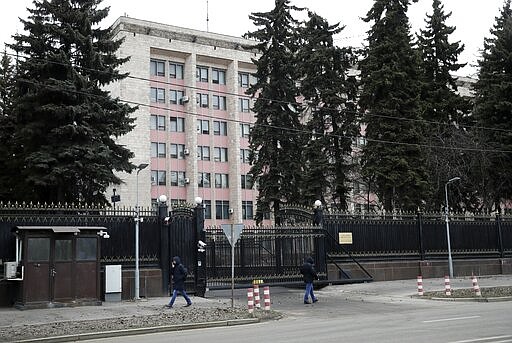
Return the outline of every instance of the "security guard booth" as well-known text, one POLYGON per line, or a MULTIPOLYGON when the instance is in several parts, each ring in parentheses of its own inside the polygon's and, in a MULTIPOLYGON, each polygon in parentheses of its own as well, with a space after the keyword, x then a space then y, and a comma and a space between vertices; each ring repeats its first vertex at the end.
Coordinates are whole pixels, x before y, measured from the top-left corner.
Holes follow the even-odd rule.
POLYGON ((106 228, 102 227, 46 226, 18 226, 13 229, 16 236, 17 246, 17 260, 20 271, 18 281, 13 280, 12 282, 18 282, 15 307, 20 309, 86 305, 101 305, 100 270, 100 237, 106 228))

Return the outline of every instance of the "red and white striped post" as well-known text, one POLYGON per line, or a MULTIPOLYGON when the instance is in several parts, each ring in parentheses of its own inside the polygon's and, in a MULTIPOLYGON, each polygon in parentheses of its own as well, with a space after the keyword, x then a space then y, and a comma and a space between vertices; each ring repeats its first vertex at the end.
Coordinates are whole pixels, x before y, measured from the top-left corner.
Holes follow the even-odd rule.
POLYGON ((475 293, 476 296, 481 296, 481 293, 476 276, 473 273, 472 277, 473 289, 475 293))
POLYGON ((451 296, 451 291, 450 280, 449 276, 445 276, 445 295, 447 296, 451 296))
POLYGON ((257 284, 253 284, 254 300, 254 304, 256 309, 260 309, 261 308, 260 299, 259 285, 257 284))
POLYGON ((270 293, 269 286, 264 286, 264 309, 268 311, 269 309, 270 311, 270 293))
POLYGON ((254 310, 253 292, 253 290, 252 288, 248 288, 247 291, 248 310, 248 312, 252 314, 254 310))
POLYGON ((417 280, 417 286, 418 294, 419 296, 423 296, 424 294, 423 288, 422 277, 421 275, 418 275, 417 280))

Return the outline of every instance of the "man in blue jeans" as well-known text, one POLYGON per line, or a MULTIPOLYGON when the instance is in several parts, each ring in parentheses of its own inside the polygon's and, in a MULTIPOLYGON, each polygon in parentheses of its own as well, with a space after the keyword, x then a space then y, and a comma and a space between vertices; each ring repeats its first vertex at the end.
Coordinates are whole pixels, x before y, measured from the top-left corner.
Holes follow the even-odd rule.
POLYGON ((175 255, 172 262, 171 272, 173 283, 173 294, 169 304, 164 306, 168 308, 172 308, 175 300, 179 291, 183 297, 184 297, 187 303, 185 307, 192 305, 192 302, 188 296, 185 290, 185 282, 187 275, 187 270, 185 266, 183 266, 179 257, 175 255))
POLYGON ((308 256, 305 260, 305 262, 300 269, 300 271, 303 276, 305 284, 306 284, 304 298, 304 304, 310 304, 309 297, 311 297, 312 304, 318 301, 314 294, 313 285, 313 281, 318 278, 316 271, 314 267, 314 261, 312 257, 308 256))

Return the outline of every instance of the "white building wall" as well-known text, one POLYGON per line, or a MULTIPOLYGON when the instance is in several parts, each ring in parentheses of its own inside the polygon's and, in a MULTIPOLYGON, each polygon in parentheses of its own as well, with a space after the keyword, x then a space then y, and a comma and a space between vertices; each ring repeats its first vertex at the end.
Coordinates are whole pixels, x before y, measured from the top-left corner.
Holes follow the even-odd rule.
MULTIPOLYGON (((135 165, 151 162, 150 150, 151 143, 150 120, 150 60, 152 55, 165 55, 180 56, 184 63, 185 68, 184 83, 189 101, 184 107, 185 115, 186 147, 190 150, 190 154, 186 159, 186 174, 190 181, 186 193, 186 202, 193 203, 196 196, 200 195, 198 187, 198 165, 197 154, 198 136, 196 132, 196 123, 198 110, 195 98, 196 91, 196 65, 213 65, 219 62, 227 71, 227 102, 229 179, 230 184, 229 193, 230 206, 234 211, 230 221, 242 223, 240 171, 240 138, 238 105, 238 66, 241 61, 246 65, 252 65, 251 58, 256 54, 240 49, 242 45, 254 44, 244 39, 177 27, 124 17, 120 17, 112 27, 116 38, 124 38, 124 42, 118 52, 120 57, 130 56, 130 60, 120 68, 120 72, 130 72, 130 77, 110 86, 113 95, 134 105, 140 104, 138 109, 132 115, 136 119, 134 131, 118 139, 118 143, 126 145, 135 155, 132 161, 135 165)), ((130 174, 126 173, 118 173, 124 184, 110 187, 107 193, 107 199, 112 195, 112 188, 116 188, 116 194, 121 195, 121 201, 116 206, 135 206, 137 194, 135 171, 130 174)), ((151 165, 139 173, 138 192, 139 205, 146 207, 151 206, 151 165)), ((211 178, 213 195, 211 199, 213 212, 215 207, 214 170, 211 178)), ((214 157, 213 144, 210 144, 212 162, 214 157)), ((164 167, 169 174, 169 162, 164 167)), ((169 148, 172 142, 168 139, 166 143, 169 148)), ((254 194, 254 211, 256 206, 254 194)))

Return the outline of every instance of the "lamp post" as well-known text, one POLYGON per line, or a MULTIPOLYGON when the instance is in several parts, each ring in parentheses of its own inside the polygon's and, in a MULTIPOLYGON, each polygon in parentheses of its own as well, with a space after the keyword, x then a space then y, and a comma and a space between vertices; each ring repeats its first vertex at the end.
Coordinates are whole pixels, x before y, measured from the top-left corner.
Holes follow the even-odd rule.
POLYGON ((448 184, 452 183, 452 182, 460 180, 460 177, 456 177, 449 179, 445 184, 445 199, 446 203, 445 212, 446 232, 447 236, 448 256, 449 272, 450 278, 453 278, 453 266, 451 252, 450 232, 449 225, 449 213, 448 192, 448 184))
POLYGON ((135 292, 134 299, 136 300, 140 299, 139 292, 140 288, 139 281, 139 234, 140 210, 139 208, 138 187, 139 184, 138 179, 139 172, 144 169, 149 165, 146 163, 141 163, 135 168, 137 169, 136 174, 136 207, 135 230, 135 292))

